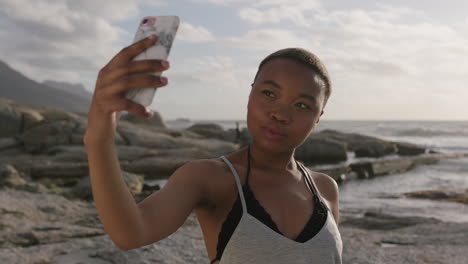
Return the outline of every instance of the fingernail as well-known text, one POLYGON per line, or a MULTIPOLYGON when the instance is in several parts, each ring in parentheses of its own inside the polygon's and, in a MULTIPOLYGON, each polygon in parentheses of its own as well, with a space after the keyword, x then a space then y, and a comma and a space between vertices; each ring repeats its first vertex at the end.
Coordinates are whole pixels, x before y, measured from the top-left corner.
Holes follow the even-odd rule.
POLYGON ((147 38, 153 40, 154 38, 155 40, 156 36, 155 34, 151 35, 147 38))
POLYGON ((167 77, 161 76, 160 77, 160 81, 163 83, 167 83, 168 81, 167 77))
POLYGON ((170 64, 169 63, 168 61, 162 60, 161 63, 162 66, 166 68, 168 68, 170 64))

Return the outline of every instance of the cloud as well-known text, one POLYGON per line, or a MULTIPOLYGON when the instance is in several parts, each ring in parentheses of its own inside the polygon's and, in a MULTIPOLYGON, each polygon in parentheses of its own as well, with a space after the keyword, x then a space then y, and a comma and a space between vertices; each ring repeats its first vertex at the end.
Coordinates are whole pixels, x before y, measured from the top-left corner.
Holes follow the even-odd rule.
POLYGON ((200 56, 185 58, 182 64, 178 67, 167 73, 170 80, 170 87, 163 88, 156 97, 151 107, 160 112, 165 119, 174 119, 180 117, 189 117, 199 119, 237 119, 246 117, 246 107, 255 68, 243 64, 240 58, 222 55, 218 56, 200 56))
POLYGON ((217 5, 227 5, 237 3, 244 3, 242 2, 248 3, 252 1, 248 0, 191 0, 192 2, 199 3, 205 3, 217 5))
POLYGON ((302 1, 304 0, 293 0, 289 1, 283 0, 274 0, 272 1, 260 1, 253 4, 253 7, 242 8, 239 12, 239 17, 244 20, 254 24, 264 24, 268 23, 275 24, 279 24, 287 22, 291 22, 296 25, 301 26, 311 26, 305 13, 312 10, 318 9, 320 6, 320 2, 316 0, 302 1))
POLYGON ((73 82, 81 82, 84 75, 96 75, 98 71, 121 47, 118 43, 128 32, 113 24, 139 15, 139 5, 162 5, 164 1, 156 1, 142 0, 138 1, 128 0, 98 1, 90 0, 76 1, 72 0, 62 1, 30 0, 2 0, 0 4, 0 42, 9 44, 0 46, 0 59, 6 61, 13 67, 21 70, 21 72, 39 81, 46 79, 73 82))
POLYGON ((310 42, 305 38, 299 36, 292 31, 283 29, 279 29, 271 28, 272 29, 249 30, 245 35, 238 37, 232 37, 223 39, 222 42, 225 45, 232 47, 255 50, 273 50, 286 47, 298 47, 309 46, 311 42, 310 42))
POLYGON ((177 38, 181 40, 194 43, 198 43, 214 41, 216 39, 215 38, 211 32, 205 28, 201 26, 195 26, 191 24, 187 23, 181 23, 179 30, 177 34, 177 38))

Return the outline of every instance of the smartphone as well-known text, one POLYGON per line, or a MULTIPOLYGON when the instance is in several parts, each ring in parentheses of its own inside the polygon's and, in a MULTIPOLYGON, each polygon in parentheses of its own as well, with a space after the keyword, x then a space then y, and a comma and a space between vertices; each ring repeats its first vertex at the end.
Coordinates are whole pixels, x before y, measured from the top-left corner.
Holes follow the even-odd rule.
MULTIPOLYGON (((179 26, 179 16, 149 16, 142 19, 136 32, 133 43, 150 36, 151 35, 155 34, 159 37, 156 43, 134 58, 134 61, 150 59, 158 59, 167 60, 170 51, 177 31, 179 26)), ((129 90, 126 94, 126 98, 143 105, 148 106, 152 103, 156 90, 153 86, 146 88, 137 88, 129 90)), ((152 74, 156 76, 160 76, 162 72, 153 72, 147 74, 152 74)))

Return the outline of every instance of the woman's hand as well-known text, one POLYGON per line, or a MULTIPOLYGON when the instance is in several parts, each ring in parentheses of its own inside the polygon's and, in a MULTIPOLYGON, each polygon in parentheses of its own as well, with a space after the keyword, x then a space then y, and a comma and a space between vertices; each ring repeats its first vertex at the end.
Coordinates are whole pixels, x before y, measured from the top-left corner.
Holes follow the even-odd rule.
POLYGON ((168 81, 166 77, 161 77, 148 74, 150 72, 161 72, 169 68, 169 62, 161 60, 148 60, 132 61, 133 58, 154 44, 158 38, 155 34, 123 49, 111 59, 109 63, 100 70, 96 83, 96 85, 88 117, 88 130, 99 131, 112 129, 112 134, 115 130, 119 116, 119 112, 124 110, 149 119, 153 113, 147 108, 126 98, 125 95, 128 90, 136 88, 151 87, 159 88, 166 85, 168 81))

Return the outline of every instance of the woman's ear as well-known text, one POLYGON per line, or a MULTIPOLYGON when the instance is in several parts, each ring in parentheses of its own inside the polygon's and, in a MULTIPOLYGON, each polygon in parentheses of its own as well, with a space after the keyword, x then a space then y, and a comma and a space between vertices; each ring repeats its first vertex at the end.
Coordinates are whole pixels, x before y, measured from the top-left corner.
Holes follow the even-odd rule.
POLYGON ((318 119, 316 123, 319 123, 320 119, 320 118, 324 113, 324 111, 322 110, 318 119))

